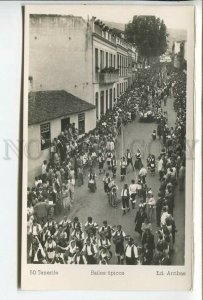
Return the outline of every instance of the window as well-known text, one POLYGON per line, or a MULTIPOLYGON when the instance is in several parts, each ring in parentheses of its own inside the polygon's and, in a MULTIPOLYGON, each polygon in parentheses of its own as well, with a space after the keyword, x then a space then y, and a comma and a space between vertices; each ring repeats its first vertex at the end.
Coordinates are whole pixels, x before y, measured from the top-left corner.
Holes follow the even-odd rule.
POLYGON ((100 113, 101 115, 104 114, 104 91, 101 91, 100 96, 100 113))
POLYGON ((78 115, 78 129, 79 135, 84 134, 85 132, 85 113, 81 113, 79 114, 78 115))
POLYGON ((106 66, 108 69, 108 53, 106 51, 106 66))
POLYGON ((100 70, 104 68, 104 53, 101 49, 100 52, 100 70))
POLYGON ((110 54, 110 67, 114 66, 113 65, 112 58, 112 54, 110 54))
POLYGON ((116 89, 114 87, 114 91, 113 95, 114 103, 116 100, 116 89))
POLYGON ((117 67, 119 70, 119 74, 120 76, 120 71, 119 58, 119 54, 117 54, 117 67))
POLYGON ((109 97, 110 99, 110 109, 111 111, 113 107, 112 98, 112 89, 110 89, 109 97))
POLYGON ((99 109, 98 104, 98 93, 97 91, 95 95, 95 99, 96 113, 96 118, 97 120, 99 116, 98 107, 99 109))
POLYGON ((107 111, 109 107, 108 106, 108 90, 106 90, 106 111, 107 111))
POLYGON ((113 67, 116 68, 116 56, 114 54, 113 58, 114 57, 113 67))
POLYGON ((95 48, 95 72, 98 72, 99 65, 98 64, 98 50, 99 49, 95 48))
POLYGON ((69 117, 67 118, 61 119, 61 131, 63 131, 69 127, 70 123, 70 118, 69 117))
POLYGON ((117 85, 117 97, 119 97, 119 82, 117 85))
POLYGON ((40 125, 40 129, 41 141, 41 150, 44 150, 49 148, 51 143, 51 136, 50 127, 50 123, 48 123, 40 125))

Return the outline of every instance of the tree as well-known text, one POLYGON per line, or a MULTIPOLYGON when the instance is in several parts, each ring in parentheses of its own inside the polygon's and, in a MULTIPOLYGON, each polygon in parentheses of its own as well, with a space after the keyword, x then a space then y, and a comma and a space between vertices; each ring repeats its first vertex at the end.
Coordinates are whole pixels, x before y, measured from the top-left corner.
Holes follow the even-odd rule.
POLYGON ((167 46, 167 30, 163 20, 158 19, 154 16, 134 16, 132 22, 130 22, 126 25, 125 34, 127 41, 136 45, 137 46, 139 55, 145 59, 156 58, 166 52, 167 46))

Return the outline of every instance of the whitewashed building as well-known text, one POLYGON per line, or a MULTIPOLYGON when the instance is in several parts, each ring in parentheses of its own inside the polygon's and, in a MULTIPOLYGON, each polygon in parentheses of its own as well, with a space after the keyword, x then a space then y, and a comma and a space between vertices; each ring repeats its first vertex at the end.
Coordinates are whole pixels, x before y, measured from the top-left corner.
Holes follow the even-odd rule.
POLYGON ((95 128, 96 123, 95 106, 63 90, 52 91, 46 91, 30 92, 29 95, 28 132, 28 182, 33 183, 34 177, 41 173, 41 166, 44 160, 48 160, 50 156, 50 147, 51 143, 66 127, 69 124, 75 123, 75 127, 78 128, 79 136, 95 128))

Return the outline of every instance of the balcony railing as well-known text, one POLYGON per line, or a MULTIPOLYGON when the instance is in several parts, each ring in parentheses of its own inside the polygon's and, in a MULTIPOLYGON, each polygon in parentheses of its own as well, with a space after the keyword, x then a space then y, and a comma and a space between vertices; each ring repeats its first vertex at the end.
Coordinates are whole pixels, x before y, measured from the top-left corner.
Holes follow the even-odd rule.
POLYGON ((119 80, 119 70, 113 69, 115 70, 105 70, 101 71, 99 75, 99 79, 100 83, 106 83, 104 84, 113 83, 119 80))

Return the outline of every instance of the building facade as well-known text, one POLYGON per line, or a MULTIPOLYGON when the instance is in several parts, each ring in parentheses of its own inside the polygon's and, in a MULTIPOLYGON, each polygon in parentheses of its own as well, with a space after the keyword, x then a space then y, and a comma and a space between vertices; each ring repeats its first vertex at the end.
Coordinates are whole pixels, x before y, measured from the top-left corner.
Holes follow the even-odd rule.
POLYGON ((29 92, 28 133, 28 183, 32 184, 35 177, 41 173, 41 167, 44 160, 49 160, 50 156, 50 147, 55 137, 56 138, 66 129, 69 124, 75 124, 75 128, 77 128, 80 136, 87 132, 88 132, 94 128, 96 124, 95 106, 85 101, 78 98, 73 95, 62 90, 54 91, 51 90, 47 91, 29 92))
POLYGON ((110 109, 111 110, 116 102, 117 97, 124 93, 128 87, 128 50, 127 45, 123 40, 116 36, 112 34, 111 30, 107 29, 104 25, 102 26, 100 21, 93 18, 91 21, 92 22, 93 40, 93 77, 94 103, 96 107, 96 118, 98 119, 110 109))
POLYGON ((71 93, 76 96, 93 104, 92 77, 92 31, 89 23, 85 21, 82 17, 50 15, 30 15, 30 22, 29 47, 29 75, 32 82, 32 91, 63 90, 71 93))
POLYGON ((30 20, 30 46, 29 71, 30 91, 64 90, 96 106, 96 118, 100 119, 101 115, 105 114, 108 109, 112 109, 118 97, 132 84, 133 78, 133 60, 135 56, 135 48, 125 42, 124 37, 120 37, 113 34, 111 29, 94 17, 90 20, 85 21, 82 17, 55 15, 31 15, 30 20))

